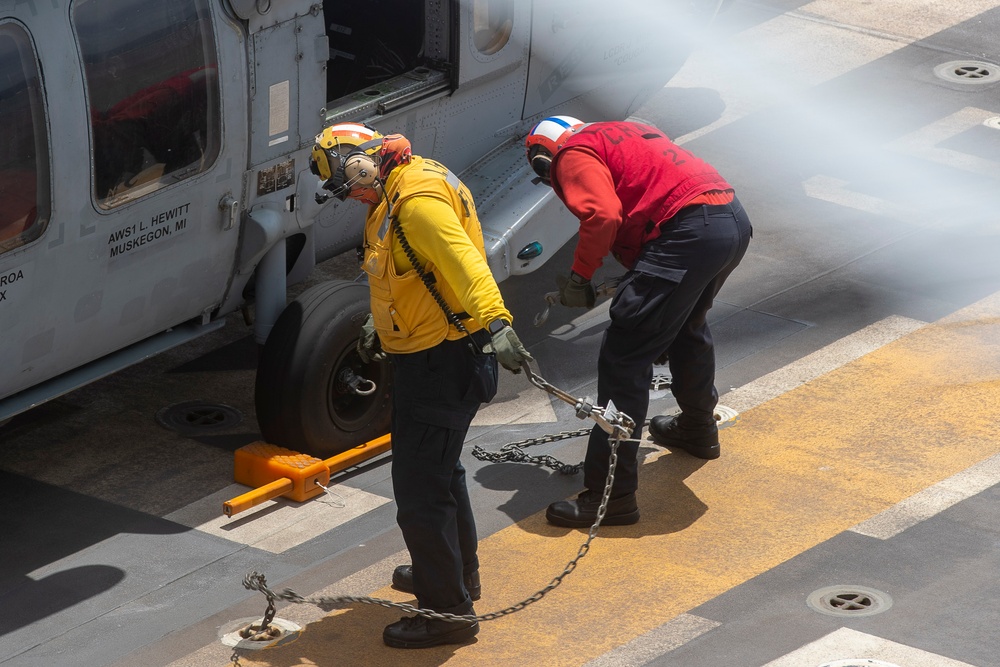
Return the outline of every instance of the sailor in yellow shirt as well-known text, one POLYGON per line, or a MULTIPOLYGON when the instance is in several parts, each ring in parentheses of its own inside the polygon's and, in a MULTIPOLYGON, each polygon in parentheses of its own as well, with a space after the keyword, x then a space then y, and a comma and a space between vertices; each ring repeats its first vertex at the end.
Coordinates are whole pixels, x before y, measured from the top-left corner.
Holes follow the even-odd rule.
MULTIPOLYGON (((343 123, 324 129, 314 146, 312 167, 335 197, 369 204, 365 227, 363 269, 367 274, 371 295, 371 314, 362 329, 357 350, 365 361, 387 358, 393 366, 392 479, 399 525, 412 560, 394 570, 393 586, 416 595, 418 607, 459 615, 474 615, 473 602, 480 597, 476 529, 460 455, 470 423, 482 403, 492 400, 497 390, 497 362, 516 373, 530 356, 511 327, 512 319, 487 264, 481 228, 470 192, 455 175, 438 162, 412 154, 409 141, 400 134, 383 136, 363 124, 343 123)), ((479 632, 478 622, 428 619, 408 616, 384 628, 383 641, 394 648, 417 648, 466 642, 479 632)))

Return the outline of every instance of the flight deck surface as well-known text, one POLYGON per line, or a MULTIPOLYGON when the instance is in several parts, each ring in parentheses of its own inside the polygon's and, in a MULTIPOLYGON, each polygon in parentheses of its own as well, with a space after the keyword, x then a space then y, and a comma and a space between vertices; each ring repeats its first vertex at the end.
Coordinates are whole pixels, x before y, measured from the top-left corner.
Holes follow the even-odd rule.
MULTIPOLYGON (((402 613, 375 605, 278 605, 276 617, 299 628, 277 648, 235 651, 223 638, 263 615, 267 600, 241 586, 246 573, 263 572, 270 587, 310 596, 363 596, 414 602, 388 585, 394 567, 409 561, 395 521, 387 453, 334 477, 329 494, 300 504, 278 499, 227 519, 221 505, 247 489, 232 482, 233 450, 260 438, 252 409, 256 345, 238 317, 221 330, 26 413, 0 429, 3 548, 0 552, 0 664, 5 667, 248 666, 357 665, 510 665, 708 667, 855 667, 999 667, 1000 451, 996 412, 1000 399, 1000 92, 999 9, 987 0, 972 0, 945 8, 934 2, 847 3, 737 0, 705 37, 681 73, 635 113, 711 163, 734 185, 755 226, 750 250, 709 313, 719 366, 717 384, 728 420, 720 431, 722 457, 708 462, 643 441, 638 525, 603 527, 577 568, 539 602, 483 626, 472 643, 405 652, 382 645, 381 631, 402 613), (161 424, 165 409, 192 400, 229 406, 232 421, 180 433, 161 424), (962 79, 965 67, 983 66, 986 76, 962 79)), ((463 456, 478 524, 483 595, 475 610, 482 615, 523 601, 564 571, 588 533, 546 524, 544 507, 581 491, 581 478, 526 464, 478 461, 471 451, 583 428, 570 407, 504 371, 499 395, 477 415, 463 456)), ((572 258, 572 243, 539 271, 500 284, 541 377, 575 396, 596 396, 596 357, 607 318, 607 300, 586 313, 555 306, 543 327, 531 323, 572 258)), ((551 440, 530 448, 572 464, 583 460, 584 437, 551 440)), ((355 277, 353 257, 327 263, 313 279, 355 277)), ((651 390, 651 415, 675 410, 667 390, 651 390)), ((609 258, 595 281, 622 273, 609 258)))

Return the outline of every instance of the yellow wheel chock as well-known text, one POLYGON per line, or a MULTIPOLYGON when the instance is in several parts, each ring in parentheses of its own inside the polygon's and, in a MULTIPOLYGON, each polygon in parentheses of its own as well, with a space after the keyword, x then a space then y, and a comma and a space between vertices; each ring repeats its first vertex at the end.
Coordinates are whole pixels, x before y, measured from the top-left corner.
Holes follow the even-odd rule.
POLYGON ((236 482, 254 488, 250 491, 223 503, 223 513, 229 517, 281 495, 299 503, 322 494, 330 479, 331 475, 358 464, 391 449, 391 435, 387 434, 324 460, 268 443, 259 441, 241 447, 234 453, 234 477, 236 482))

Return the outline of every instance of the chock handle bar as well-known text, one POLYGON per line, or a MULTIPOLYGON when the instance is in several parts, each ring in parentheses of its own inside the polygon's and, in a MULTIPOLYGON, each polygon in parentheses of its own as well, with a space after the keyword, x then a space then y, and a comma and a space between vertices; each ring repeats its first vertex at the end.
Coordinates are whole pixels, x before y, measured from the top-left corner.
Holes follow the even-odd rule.
POLYGON ((249 509, 277 497, 284 495, 293 490, 294 484, 291 479, 283 477, 261 487, 252 490, 223 503, 223 512, 227 517, 231 517, 235 514, 249 509))
POLYGON ((236 482, 257 488, 223 503, 223 513, 228 517, 256 506, 268 500, 281 496, 300 502, 324 493, 324 485, 328 484, 331 475, 351 467, 391 449, 391 438, 388 433, 375 439, 329 458, 322 460, 263 442, 252 443, 237 450, 235 458, 236 482))

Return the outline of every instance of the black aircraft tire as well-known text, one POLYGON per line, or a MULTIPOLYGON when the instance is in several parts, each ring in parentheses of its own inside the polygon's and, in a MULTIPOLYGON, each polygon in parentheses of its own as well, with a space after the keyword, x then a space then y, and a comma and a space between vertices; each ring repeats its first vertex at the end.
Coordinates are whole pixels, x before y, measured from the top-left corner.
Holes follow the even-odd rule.
POLYGON ((259 361, 255 390, 255 401, 258 422, 264 441, 324 459, 357 446, 389 432, 391 415, 391 367, 388 362, 364 364, 356 352, 356 343, 363 323, 369 311, 369 293, 367 285, 346 281, 330 281, 309 288, 286 307, 268 336, 259 361), (361 396, 351 391, 342 380, 352 373, 375 382, 377 390, 369 396, 361 396))

